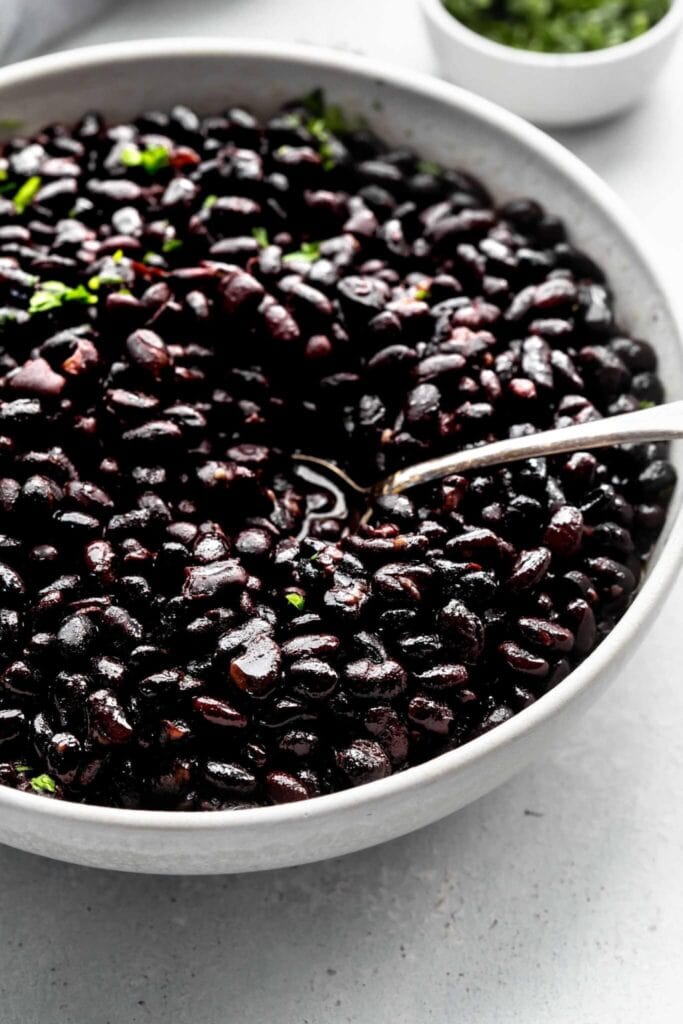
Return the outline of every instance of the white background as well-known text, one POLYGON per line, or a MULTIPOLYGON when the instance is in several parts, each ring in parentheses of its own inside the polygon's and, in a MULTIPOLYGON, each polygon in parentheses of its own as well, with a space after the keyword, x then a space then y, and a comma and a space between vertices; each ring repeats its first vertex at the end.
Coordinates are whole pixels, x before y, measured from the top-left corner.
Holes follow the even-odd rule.
MULTIPOLYGON (((680 966, 683 952, 683 681, 680 646, 683 586, 679 583, 654 629, 620 681, 551 758, 466 810, 422 832, 374 850, 332 862, 259 876, 189 879, 135 877, 70 867, 0 847, 0 1024, 337 1024, 456 1024, 680 1024, 683 1014, 680 966)), ((426 71, 436 71, 414 0, 147 0, 118 4, 96 24, 65 37, 61 46, 153 35, 244 35, 323 43, 426 71)), ((635 212, 666 264, 672 289, 681 291, 683 212, 683 50, 680 46, 650 100, 637 111, 605 125, 561 134, 560 138, 609 182, 635 212)))

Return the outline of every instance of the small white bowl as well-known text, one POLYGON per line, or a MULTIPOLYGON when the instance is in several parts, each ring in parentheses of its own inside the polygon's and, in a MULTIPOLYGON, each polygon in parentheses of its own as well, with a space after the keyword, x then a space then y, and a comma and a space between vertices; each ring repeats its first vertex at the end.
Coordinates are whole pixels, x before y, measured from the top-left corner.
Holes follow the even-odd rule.
MULTIPOLYGON (((72 122, 87 109, 99 109, 109 118, 131 117, 143 110, 184 102, 207 114, 241 103, 264 116, 281 103, 319 86, 354 117, 363 117, 393 145, 410 147, 427 159, 465 168, 481 176, 500 202, 522 195, 533 196, 570 224, 574 243, 588 251, 607 270, 616 298, 620 321, 636 336, 647 337, 656 349, 669 398, 683 398, 683 344, 676 319, 628 212, 596 175, 557 142, 524 121, 479 97, 436 80, 348 55, 274 43, 211 39, 170 39, 97 46, 44 57, 0 70, 0 117, 19 120, 27 133, 55 120, 72 122)), ((682 488, 677 488, 660 538, 635 601, 600 646, 559 685, 510 720, 461 747, 389 778, 307 801, 255 809, 198 813, 134 810, 60 802, 0 786, 0 841, 32 852, 92 866, 153 873, 194 874, 240 872, 295 865, 359 850, 420 828, 478 798, 543 753, 561 747, 574 721, 620 672, 669 592, 683 554, 682 488)), ((683 445, 674 445, 671 458, 683 478, 683 445)))
POLYGON ((442 76, 502 105, 525 118, 546 126, 562 127, 605 119, 629 108, 642 99, 655 81, 672 50, 683 21, 683 0, 672 0, 670 9, 660 21, 641 36, 620 45, 589 52, 569 54, 540 53, 499 44, 469 29, 446 10, 441 0, 420 0, 442 76))

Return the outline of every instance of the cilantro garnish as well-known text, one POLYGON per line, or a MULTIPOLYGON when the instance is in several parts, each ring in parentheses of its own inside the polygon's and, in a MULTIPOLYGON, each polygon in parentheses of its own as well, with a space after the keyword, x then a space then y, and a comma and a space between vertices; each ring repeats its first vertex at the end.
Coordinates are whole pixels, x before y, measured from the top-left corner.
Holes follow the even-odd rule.
POLYGON ((437 162, 426 160, 420 160, 417 164, 417 168, 420 173, 436 176, 440 175, 443 172, 441 167, 437 162))
POLYGON ((217 202, 218 196, 214 194, 209 194, 205 199, 202 205, 203 209, 209 209, 217 202))
POLYGON ((298 611, 303 611, 305 604, 305 599, 302 595, 295 593, 288 593, 286 596, 286 601, 293 607, 298 611))
POLYGON ((252 235, 262 249, 268 246, 269 242, 267 230, 263 227, 256 227, 252 229, 252 235))
POLYGON ((183 241, 177 238, 169 238, 164 241, 162 245, 162 253, 166 254, 175 251, 183 246, 183 241))
POLYGON ((303 105, 312 118, 306 126, 311 130, 311 121, 320 121, 328 133, 337 134, 350 132, 350 127, 341 107, 337 105, 327 104, 322 89, 316 89, 303 99, 303 105))
POLYGON ((122 249, 117 249, 112 256, 112 261, 116 264, 120 264, 124 257, 124 253, 122 249))
POLYGON ((320 258, 321 242, 306 241, 302 242, 300 250, 289 253, 283 256, 283 262, 288 262, 296 260, 301 260, 310 262, 314 262, 320 258))
POLYGON ((170 154, 168 148, 160 144, 142 150, 134 145, 128 145, 121 151, 120 158, 121 163, 128 167, 143 167, 151 176, 170 164, 170 154))
POLYGON ((28 312, 33 315, 61 307, 66 302, 77 302, 92 306, 98 299, 82 284, 72 287, 58 281, 41 282, 40 286, 31 297, 28 308, 28 312))
POLYGON ((24 182, 13 197, 13 201, 15 208, 19 214, 23 214, 28 206, 31 204, 35 196, 40 189, 42 182, 41 176, 32 176, 24 182))
POLYGON ((56 789, 56 783, 48 774, 42 774, 30 779, 30 784, 35 792, 44 793, 55 793, 56 789))

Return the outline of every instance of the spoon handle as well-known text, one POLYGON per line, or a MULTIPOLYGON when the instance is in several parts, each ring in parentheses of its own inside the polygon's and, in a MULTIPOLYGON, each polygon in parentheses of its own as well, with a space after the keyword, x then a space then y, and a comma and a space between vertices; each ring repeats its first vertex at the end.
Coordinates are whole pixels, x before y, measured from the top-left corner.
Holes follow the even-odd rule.
POLYGON ((676 401, 637 411, 512 439, 498 441, 485 445, 433 458, 398 471, 378 483, 373 490, 375 496, 398 493, 418 485, 470 470, 532 458, 604 447, 626 442, 642 442, 671 440, 683 437, 683 401, 676 401))

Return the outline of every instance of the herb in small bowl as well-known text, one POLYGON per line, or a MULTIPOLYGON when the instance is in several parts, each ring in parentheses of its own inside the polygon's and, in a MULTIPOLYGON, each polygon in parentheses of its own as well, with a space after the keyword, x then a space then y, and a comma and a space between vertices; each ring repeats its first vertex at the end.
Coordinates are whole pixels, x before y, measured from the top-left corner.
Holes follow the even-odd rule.
POLYGON ((664 17, 670 6, 669 0, 442 0, 446 10, 468 28, 496 42, 516 48, 549 53, 574 53, 604 49, 626 42, 644 33, 664 17))

